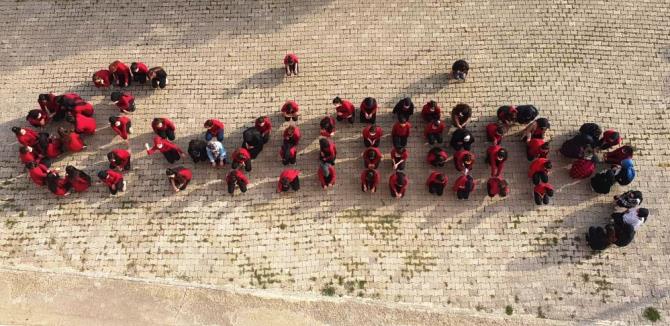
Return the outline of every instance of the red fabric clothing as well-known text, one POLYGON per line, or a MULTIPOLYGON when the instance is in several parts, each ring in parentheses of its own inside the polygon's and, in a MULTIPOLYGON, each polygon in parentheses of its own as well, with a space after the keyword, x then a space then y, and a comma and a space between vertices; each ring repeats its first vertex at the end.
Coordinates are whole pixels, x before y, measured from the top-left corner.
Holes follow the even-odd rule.
POLYGON ((34 109, 36 110, 31 110, 26 118, 27 122, 33 126, 36 127, 42 127, 46 125, 50 120, 49 114, 46 110, 38 109, 34 109), (30 116, 34 113, 32 112, 39 112, 41 116, 38 118, 33 118, 30 116))
POLYGON ((497 130, 498 124, 496 123, 489 123, 486 127, 486 131, 487 139, 493 143, 493 145, 500 145, 503 136, 497 134, 497 130))
POLYGON ((532 138, 527 144, 527 153, 528 157, 539 158, 537 157, 545 158, 547 157, 549 153, 549 149, 542 149, 542 147, 545 143, 544 139, 538 138, 532 138))
POLYGON ((434 170, 429 176, 426 182, 426 185, 429 186, 433 184, 441 184, 446 185, 448 182, 448 177, 445 175, 439 172, 435 172, 434 170), (437 180, 437 177, 441 174, 442 174, 444 178, 445 179, 441 182, 437 180))
POLYGON ((279 177, 278 186, 277 185, 278 192, 282 192, 282 185, 281 180, 283 179, 287 179, 289 183, 293 182, 299 175, 300 171, 293 169, 284 169, 286 170, 282 171, 279 177))
POLYGON ((85 144, 80 135, 74 132, 70 132, 70 133, 66 135, 67 139, 65 142, 67 151, 72 152, 78 152, 84 149, 85 145, 85 144))
POLYGON ((536 129, 532 130, 531 135, 532 138, 538 138, 543 139, 546 131, 541 128, 537 126, 537 123, 535 123, 535 128, 536 129))
POLYGON ((499 120, 506 124, 509 124, 514 122, 515 119, 513 115, 519 112, 515 106, 510 106, 508 110, 500 110, 497 112, 497 116, 499 120))
POLYGON ((116 119, 118 120, 111 126, 111 127, 115 133, 119 135, 122 139, 127 140, 128 138, 128 125, 131 121, 129 117, 125 116, 121 116, 116 119))
POLYGON ((409 151, 407 150, 405 150, 405 152, 401 154, 395 149, 397 148, 392 148, 391 153, 391 158, 394 164, 402 160, 402 161, 406 161, 408 159, 409 151))
POLYGON ((548 171, 544 168, 544 164, 549 161, 548 159, 544 158, 538 158, 534 160, 530 164, 529 168, 528 177, 532 178, 536 173, 541 172, 547 173, 548 171))
POLYGON ((151 148, 147 150, 147 155, 151 155, 157 151, 164 153, 172 151, 176 151, 180 153, 180 154, 184 154, 184 153, 180 147, 173 143, 168 140, 163 139, 159 136, 154 136, 153 140, 154 144, 155 145, 151 148), (162 148, 157 147, 159 144, 163 144, 162 148))
POLYGON ((71 186, 70 181, 64 178, 59 178, 55 191, 52 191, 52 193, 58 196, 64 196, 69 193, 69 190, 71 186))
POLYGON ((595 164, 593 161, 584 159, 578 159, 573 162, 569 173, 572 178, 579 179, 583 179, 591 177, 595 171, 595 164))
POLYGON ((71 184, 72 185, 72 189, 76 192, 83 192, 87 190, 91 185, 91 183, 86 179, 80 176, 68 180, 71 184))
POLYGON ((186 168, 182 168, 180 169, 176 169, 176 174, 180 176, 186 183, 190 182, 192 179, 192 171, 186 168))
POLYGON ((62 154, 62 150, 61 149, 62 145, 62 141, 58 138, 50 138, 46 148, 46 157, 51 158, 55 158, 62 154))
POLYGON ((401 197, 404 196, 407 189, 409 183, 409 179, 405 176, 405 181, 406 181, 404 185, 398 188, 397 181, 398 178, 396 173, 393 173, 389 179, 389 186, 391 190, 392 191, 398 193, 401 197))
POLYGON ((134 103, 135 99, 133 95, 131 93, 127 92, 123 92, 120 97, 118 101, 117 100, 116 105, 122 113, 130 112, 132 104, 134 103))
POLYGON ((81 134, 91 135, 95 134, 96 130, 96 121, 94 118, 85 116, 80 114, 75 116, 75 132, 81 134))
POLYGON ((423 107, 421 113, 421 115, 424 121, 430 121, 434 119, 435 117, 438 121, 439 120, 441 116, 441 108, 437 105, 434 111, 431 111, 431 107, 432 107, 430 102, 427 102, 423 107))
POLYGON ((286 55, 283 61, 285 65, 286 65, 290 64, 289 60, 292 60, 294 64, 295 63, 299 63, 299 60, 297 56, 293 53, 290 53, 286 55))
MULTIPOLYGON (((366 175, 369 170, 366 169, 365 171, 364 169, 360 175, 360 180, 362 185, 363 185, 367 184, 366 175)), ((380 180, 380 176, 378 172, 377 171, 373 169, 372 171, 374 171, 373 185, 375 188, 378 184, 380 180)))
POLYGON ((623 146, 613 151, 609 152, 605 154, 605 162, 611 164, 615 164, 620 165, 623 160, 627 159, 631 159, 633 156, 632 152, 627 153, 625 152, 630 150, 631 149, 627 146, 623 146))
POLYGON ((136 73, 148 75, 149 71, 149 69, 147 65, 141 62, 137 61, 136 63, 135 61, 137 71, 133 71, 133 74, 137 74, 136 73))
POLYGON ((38 141, 38 133, 35 131, 31 129, 27 128, 21 128, 26 131, 24 135, 18 134, 16 136, 19 143, 25 146, 28 146, 35 147, 38 141))
MULTIPOLYGON (((453 191, 466 190, 466 185, 468 181, 472 177, 468 175, 461 175, 461 176, 457 178, 455 182, 453 187, 453 191)), ((475 187, 474 178, 472 184, 472 190, 471 188, 470 192, 474 191, 475 187)))
POLYGON ((320 150, 320 156, 323 161, 329 161, 334 160, 336 159, 337 151, 335 143, 332 140, 328 139, 329 144, 327 153, 322 150, 320 150))
POLYGON ((92 117, 94 113, 94 108, 92 104, 88 102, 80 102, 75 105, 72 109, 71 113, 74 115, 84 115, 88 117, 92 117))
POLYGON ((319 167, 317 172, 318 178, 322 187, 330 185, 334 185, 336 180, 336 173, 335 168, 331 165, 329 165, 328 170, 330 174, 331 178, 331 182, 328 184, 326 181, 323 170, 319 167))
POLYGON ((504 187, 504 190, 501 186, 502 183, 504 183, 504 180, 498 177, 492 177, 488 179, 487 184, 487 190, 488 194, 490 197, 494 197, 497 195, 504 197, 508 195, 509 193, 509 187, 504 187))
POLYGON ((52 93, 48 93, 48 100, 44 103, 39 101, 39 98, 38 101, 38 105, 39 103, 41 109, 49 112, 52 114, 58 112, 60 109, 60 105, 56 102, 57 98, 57 96, 52 93))
POLYGON ((487 151, 487 155, 488 163, 491 169, 491 176, 497 177, 501 175, 503 171, 506 159, 499 161, 497 157, 498 152, 504 148, 498 145, 493 145, 488 147, 487 151))
POLYGON ((434 162, 439 158, 437 157, 441 157, 443 162, 445 162, 448 158, 448 154, 446 151, 442 150, 437 151, 430 150, 427 155, 427 162, 432 165, 435 164, 432 162, 434 162))
POLYGON ((360 109, 365 115, 367 119, 369 119, 374 115, 377 113, 378 107, 376 101, 372 107, 368 107, 365 102, 365 100, 363 100, 360 105, 360 109))
POLYGON ((329 116, 325 116, 320 122, 320 135, 324 137, 331 137, 335 132, 336 120, 329 116), (330 126, 332 126, 332 130, 330 131, 323 129, 323 126, 326 121, 329 122, 330 126))
POLYGON ((392 131, 392 136, 401 137, 409 137, 410 134, 411 124, 408 122, 405 123, 403 127, 400 122, 396 122, 393 126, 392 131))
POLYGON ((219 131, 220 130, 224 130, 224 124, 220 121, 216 119, 209 119, 211 120, 213 124, 207 131, 214 137, 216 137, 219 131))
POLYGON ((622 143, 623 139, 624 138, 620 137, 613 141, 610 140, 613 135, 613 134, 618 133, 614 130, 609 129, 611 130, 607 130, 604 132, 600 141, 605 144, 609 145, 611 147, 619 144, 622 143))
POLYGON ((235 175, 239 183, 240 181, 244 184, 248 184, 249 182, 248 178, 246 176, 241 170, 237 169, 233 170, 231 170, 226 177, 226 183, 229 184, 232 182, 232 176, 235 175))
POLYGON ((123 176, 122 174, 111 169, 107 169, 109 170, 106 170, 107 176, 103 181, 107 186, 111 187, 122 181, 123 181, 123 176))
POLYGON ((362 131, 363 138, 368 140, 368 142, 373 143, 382 138, 383 132, 382 128, 378 126, 374 129, 375 133, 374 135, 371 135, 370 130, 370 125, 369 127, 365 127, 362 131))
POLYGON ((283 137, 284 141, 289 141, 291 138, 293 142, 296 146, 298 144, 301 137, 301 133, 299 128, 295 125, 293 131, 292 135, 288 133, 288 128, 284 130, 283 137))
POLYGON ((250 160, 251 159, 251 155, 250 154, 246 148, 238 148, 233 154, 233 162, 240 164, 244 163, 250 160))
POLYGON ((289 147, 288 151, 285 151, 283 146, 282 146, 279 151, 280 158, 285 159, 293 158, 296 157, 297 153, 297 146, 293 146, 289 147))
POLYGON ((109 70, 104 69, 106 70, 100 70, 95 73, 93 79, 94 84, 96 88, 106 88, 110 86, 111 84, 112 79, 112 75, 109 70), (99 83, 95 83, 95 77, 101 78, 103 80, 99 83))
POLYGON ((49 170, 46 166, 42 164, 38 164, 38 166, 32 169, 28 169, 28 173, 31 179, 36 185, 40 186, 44 186, 46 183, 46 178, 49 170))
POLYGON ((26 163, 34 161, 38 161, 38 159, 37 155, 33 152, 32 151, 30 152, 23 153, 19 152, 19 157, 22 163, 26 163))
POLYGON ((540 183, 534 187, 534 192, 542 197, 549 191, 554 191, 554 189, 552 185, 548 183, 540 183))
POLYGON ((298 103, 292 100, 288 100, 282 107, 281 110, 284 114, 291 115, 295 115, 300 112, 299 111, 300 109, 298 103))
POLYGON ((440 122, 439 126, 436 127, 434 123, 428 123, 425 128, 424 131, 424 137, 428 138, 428 135, 432 134, 436 134, 441 135, 445 128, 445 124, 442 122, 440 122))
POLYGON ((369 168, 377 168, 382 158, 382 154, 380 150, 378 148, 374 147, 369 147, 364 151, 363 155, 365 166, 369 168), (374 160, 370 160, 368 156, 370 151, 371 152, 375 152, 376 154, 375 158, 374 160))
POLYGON ((475 155, 469 151, 464 149, 455 152, 454 155, 454 162, 456 170, 460 172, 464 171, 464 169, 472 170, 473 166, 475 162, 475 155), (464 159, 466 154, 470 154, 471 158, 471 160, 470 164, 465 164, 465 163, 464 159))
POLYGON ((337 116, 343 119, 345 119, 351 117, 355 112, 355 107, 350 101, 346 100, 342 100, 342 102, 336 109, 337 116))
POLYGON ((158 127, 157 123, 153 120, 151 126, 154 131, 154 132, 170 130, 176 130, 176 126, 175 125, 170 119, 163 117, 161 117, 162 121, 162 126, 158 127))
POLYGON ((255 128, 264 136, 269 133, 271 132, 272 126, 271 122, 269 118, 270 117, 265 116, 263 119, 263 123, 265 123, 261 126, 256 120, 255 124, 255 128))
POLYGON ((130 83, 131 75, 131 71, 129 67, 124 63, 118 60, 110 64, 109 68, 110 72, 115 71, 113 73, 117 76, 116 81, 117 79, 117 82, 121 80, 121 78, 117 78, 120 77, 124 77, 127 82, 130 83))
POLYGON ((113 167, 117 167, 124 168, 126 167, 129 162, 130 164, 131 154, 127 150, 121 149, 115 149, 111 151, 117 159, 113 164, 112 162, 113 167))

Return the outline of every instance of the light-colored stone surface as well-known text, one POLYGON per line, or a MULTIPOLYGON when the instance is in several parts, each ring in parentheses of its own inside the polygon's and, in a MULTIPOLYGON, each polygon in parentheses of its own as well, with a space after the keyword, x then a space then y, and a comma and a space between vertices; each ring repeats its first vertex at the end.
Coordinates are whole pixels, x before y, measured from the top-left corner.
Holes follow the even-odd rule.
MULTIPOLYGON (((667 222, 669 169, 670 16, 668 1, 448 1, 320 1, 199 2, 145 1, 138 5, 130 2, 0 2, 0 94, 4 113, 0 119, 0 137, 10 140, 0 145, 0 265, 31 266, 56 272, 79 271, 152 279, 176 279, 201 284, 317 293, 332 287, 337 295, 358 296, 386 301, 477 309, 501 315, 508 304, 521 313, 563 320, 619 320, 637 324, 644 306, 654 306, 669 318, 667 269, 670 247, 667 222), (417 119, 409 145, 409 194, 401 201, 390 200, 385 189, 372 196, 360 194, 357 183, 362 145, 358 135, 363 125, 341 126, 335 140, 338 145, 338 185, 324 194, 315 183, 318 119, 332 108, 329 102, 336 94, 358 103, 366 96, 375 96, 382 105, 380 124, 390 132, 390 108, 401 97, 412 96, 417 106, 433 98, 447 109, 462 101, 474 106, 475 151, 481 157, 473 173, 481 182, 485 179, 483 126, 493 120, 497 106, 510 103, 534 103, 551 122, 555 148, 584 122, 593 121, 622 132, 626 142, 637 146, 638 177, 630 187, 642 190, 653 215, 629 247, 596 254, 587 249, 582 235, 590 224, 603 224, 610 212, 610 196, 594 196, 585 182, 573 182, 567 175, 568 160, 554 155, 556 169, 551 180, 559 189, 551 206, 537 208, 532 202, 523 145, 514 134, 504 144, 512 154, 504 172, 513 189, 508 199, 487 199, 482 183, 467 203, 457 202, 451 194, 441 198, 429 197, 422 185, 429 172, 417 119), (132 116, 135 132, 131 139, 134 168, 127 176, 129 192, 110 198, 102 186, 64 199, 53 198, 46 189, 35 189, 21 168, 10 127, 24 122, 39 93, 75 91, 95 104, 98 123, 104 127, 108 116, 117 112, 107 99, 110 92, 92 88, 89 76, 115 59, 165 66, 171 83, 163 92, 132 86, 139 108, 132 116), (230 151, 240 144, 240 131, 261 114, 271 114, 275 125, 271 141, 255 163, 248 194, 230 198, 219 180, 225 174, 200 165, 188 190, 173 196, 162 173, 167 166, 161 156, 146 157, 142 144, 151 138, 150 119, 165 114, 177 123, 177 143, 185 148, 191 138, 200 136, 204 119, 217 116, 227 124, 225 147, 230 151), (281 103, 290 98, 300 102, 304 116, 298 123, 304 134, 297 168, 303 169, 303 188, 299 194, 276 195, 273 187, 282 168, 277 158, 283 124, 277 114, 281 103), (473 68, 467 83, 448 84, 444 78, 448 67, 457 58, 467 58, 473 68), (281 58, 290 50, 301 57, 302 76, 282 79, 281 58)), ((72 164, 92 172, 104 167, 106 151, 123 145, 108 127, 99 129, 86 152, 64 157, 54 166, 72 164)), ((380 168, 385 181, 391 170, 387 159, 380 168)), ((457 174, 450 164, 445 169, 452 181, 457 174)), ((385 136, 382 151, 390 152, 390 140, 385 136)))

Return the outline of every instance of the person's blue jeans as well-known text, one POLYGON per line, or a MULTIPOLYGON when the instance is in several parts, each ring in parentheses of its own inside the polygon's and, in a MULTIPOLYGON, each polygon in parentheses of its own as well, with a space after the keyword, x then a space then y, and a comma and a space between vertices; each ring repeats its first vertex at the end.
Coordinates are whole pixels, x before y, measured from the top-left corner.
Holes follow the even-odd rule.
MULTIPOLYGON (((224 130, 219 130, 216 137, 218 141, 223 142, 224 138, 224 130)), ((211 133, 207 132, 206 131, 205 137, 206 141, 210 141, 213 137, 211 133)))

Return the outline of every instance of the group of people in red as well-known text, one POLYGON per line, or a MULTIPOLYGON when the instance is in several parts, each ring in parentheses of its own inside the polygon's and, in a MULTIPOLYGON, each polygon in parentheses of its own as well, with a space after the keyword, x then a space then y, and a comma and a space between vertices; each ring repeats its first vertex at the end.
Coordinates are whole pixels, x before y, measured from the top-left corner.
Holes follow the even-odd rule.
MULTIPOLYGON (((91 176, 73 166, 66 166, 64 176, 60 176, 60 169, 51 167, 52 161, 67 152, 78 152, 87 148, 83 137, 95 135, 97 125, 94 115, 94 106, 76 93, 67 93, 60 95, 48 93, 38 95, 39 109, 30 110, 25 120, 32 126, 39 128, 39 132, 29 128, 12 127, 20 145, 19 152, 20 159, 24 164, 32 181, 39 186, 46 185, 51 192, 58 196, 66 196, 73 192, 84 192, 92 185, 91 176), (72 128, 57 127, 57 136, 47 134, 46 129, 50 124, 62 120, 72 123, 72 128)), ((167 83, 167 74, 160 66, 150 69, 142 62, 133 62, 130 67, 118 60, 109 65, 109 70, 100 70, 93 75, 93 84, 98 88, 106 88, 113 85, 121 88, 129 86, 134 81, 144 85, 149 80, 155 88, 164 88, 167 83)), ((123 149, 114 149, 107 154, 111 169, 98 172, 98 176, 102 183, 106 184, 112 194, 125 190, 125 182, 120 172, 130 170, 130 151, 123 149)), ((111 100, 118 108, 121 114, 109 118, 111 128, 126 141, 132 130, 130 118, 126 114, 135 111, 135 99, 129 92, 117 91, 111 93, 111 100)))

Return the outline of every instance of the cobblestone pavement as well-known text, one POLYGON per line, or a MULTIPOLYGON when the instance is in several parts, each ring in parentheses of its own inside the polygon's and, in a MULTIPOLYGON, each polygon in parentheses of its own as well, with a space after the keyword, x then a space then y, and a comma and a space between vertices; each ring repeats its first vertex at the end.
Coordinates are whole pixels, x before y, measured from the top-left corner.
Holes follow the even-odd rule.
MULTIPOLYGON (((476 309, 503 314, 508 304, 516 312, 563 320, 621 320, 632 323, 643 322, 641 311, 649 305, 659 309, 664 318, 670 318, 668 265, 670 248, 669 227, 662 222, 668 213, 670 131, 670 10, 666 1, 456 1, 314 1, 198 1, 88 2, 0 1, 0 95, 5 113, 0 118, 0 137, 11 140, 0 145, 0 265, 7 267, 25 265, 55 271, 79 271, 251 288, 267 288, 476 309), (610 196, 594 196, 586 182, 573 182, 566 172, 569 161, 554 154, 556 168, 551 178, 558 191, 551 206, 537 207, 532 203, 523 145, 514 133, 504 141, 511 154, 505 173, 513 192, 505 199, 490 199, 484 194, 487 169, 480 159, 473 172, 480 185, 468 202, 457 202, 453 195, 429 198, 423 184, 429 172, 418 118, 409 143, 409 194, 399 202, 389 197, 384 183, 375 195, 361 194, 357 180, 363 147, 359 136, 362 125, 340 125, 335 140, 338 146, 338 184, 326 193, 317 186, 318 119, 333 110, 330 101, 337 94, 358 104, 365 96, 376 96, 382 108, 380 123, 390 133, 390 109, 398 99, 410 95, 418 106, 433 98, 447 109, 462 101, 474 107, 475 152, 482 159, 485 149, 483 126, 494 119, 495 109, 502 104, 534 103, 551 122, 555 148, 587 120, 618 130, 640 151, 636 158, 638 177, 630 187, 642 190, 653 215, 629 247, 596 253, 589 250, 582 235, 590 224, 603 224, 611 211, 610 196), (167 89, 154 91, 147 87, 130 87, 138 102, 131 144, 134 168, 127 176, 128 192, 113 198, 99 184, 88 192, 60 199, 32 186, 19 163, 11 126, 26 125, 24 118, 39 93, 75 91, 95 104, 99 130, 85 152, 66 156, 54 166, 73 164, 92 173, 105 167, 105 152, 124 145, 107 126, 107 117, 118 112, 107 99, 111 91, 92 88, 89 76, 116 59, 164 66, 170 75, 167 89), (248 194, 229 197, 221 180, 225 172, 204 166, 194 167, 194 181, 184 193, 172 194, 163 175, 166 163, 159 155, 148 157, 142 147, 151 137, 150 120, 164 114, 177 123, 177 143, 186 149, 189 139, 201 136, 203 120, 218 116, 226 123, 226 148, 231 151, 240 144, 242 130, 261 114, 271 114, 275 128, 270 142, 255 164, 248 194), (304 113, 298 124, 303 131, 297 167, 303 171, 303 189, 298 193, 276 195, 274 182, 282 167, 277 158, 281 131, 286 125, 277 114, 285 99, 296 99, 304 113), (459 57, 471 62, 471 73, 466 83, 447 83, 448 66, 459 57), (281 58, 292 50, 301 57, 301 76, 283 79, 281 58)), ((385 158, 380 171, 384 182, 390 173, 390 162, 385 158)), ((452 182, 457 174, 450 163, 445 169, 452 182)), ((382 151, 389 154, 390 139, 385 136, 382 151)))

